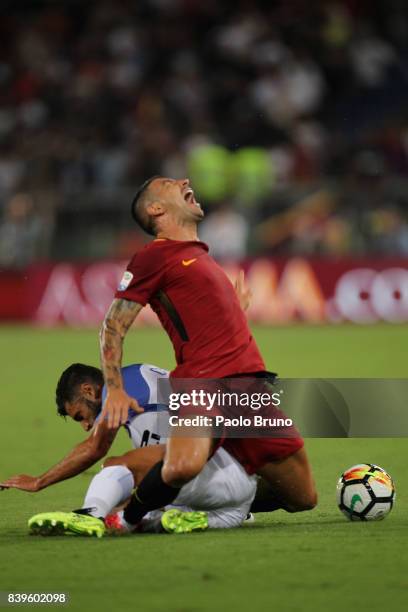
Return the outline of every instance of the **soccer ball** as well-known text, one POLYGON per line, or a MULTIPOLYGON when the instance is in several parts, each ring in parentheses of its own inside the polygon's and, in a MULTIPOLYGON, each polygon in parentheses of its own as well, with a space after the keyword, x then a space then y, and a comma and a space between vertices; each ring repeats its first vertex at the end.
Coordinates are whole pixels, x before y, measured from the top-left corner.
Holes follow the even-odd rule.
POLYGON ((395 499, 395 487, 392 478, 385 470, 378 466, 373 464, 358 464, 345 471, 340 478, 337 484, 337 503, 339 508, 347 518, 353 521, 358 521, 379 520, 384 518, 392 509, 395 499))

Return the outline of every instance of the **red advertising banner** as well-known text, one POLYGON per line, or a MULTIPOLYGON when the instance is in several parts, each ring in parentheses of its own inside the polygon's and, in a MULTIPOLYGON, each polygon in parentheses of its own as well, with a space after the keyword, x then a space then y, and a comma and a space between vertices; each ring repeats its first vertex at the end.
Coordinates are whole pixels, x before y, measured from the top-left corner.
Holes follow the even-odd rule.
MULTIPOLYGON (((366 324, 378 322, 408 322, 408 260, 342 260, 338 261, 314 260, 297 257, 277 260, 264 258, 246 262, 243 266, 253 295, 248 315, 252 322, 264 324, 282 324, 294 321, 339 323, 344 321, 366 324)), ((25 320, 48 326, 63 324, 74 326, 94 326, 100 324, 108 307, 127 263, 106 261, 81 265, 70 263, 40 264, 18 273, 0 272, 0 320, 25 320)), ((154 313, 147 306, 137 320, 137 325, 157 325, 158 321, 154 313)), ((235 264, 223 266, 233 281, 241 266, 235 264)))

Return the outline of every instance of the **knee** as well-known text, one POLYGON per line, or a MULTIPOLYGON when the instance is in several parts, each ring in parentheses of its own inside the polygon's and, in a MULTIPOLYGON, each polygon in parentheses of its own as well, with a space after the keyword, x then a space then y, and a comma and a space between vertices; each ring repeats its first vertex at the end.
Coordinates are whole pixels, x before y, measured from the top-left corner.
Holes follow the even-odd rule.
POLYGON ((287 511, 292 513, 306 511, 314 509, 317 505, 318 501, 317 491, 313 489, 313 490, 309 491, 288 505, 287 511))
POLYGON ((196 461, 185 459, 179 459, 175 461, 165 461, 162 470, 162 477, 165 483, 171 486, 181 487, 197 476, 201 470, 203 466, 202 464, 196 461))
POLYGON ((317 491, 311 491, 301 502, 299 508, 297 511, 306 511, 314 509, 317 505, 318 501, 317 491))

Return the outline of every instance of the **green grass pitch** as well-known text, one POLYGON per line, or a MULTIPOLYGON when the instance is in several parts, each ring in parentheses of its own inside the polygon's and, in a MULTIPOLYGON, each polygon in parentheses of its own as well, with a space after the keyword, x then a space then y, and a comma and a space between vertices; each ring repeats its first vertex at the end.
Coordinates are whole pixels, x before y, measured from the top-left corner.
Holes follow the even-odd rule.
MULTIPOLYGON (((80 507, 88 482, 97 469, 33 495, 13 490, 0 492, 0 591, 29 592, 70 592, 69 610, 121 610, 187 612, 218 611, 321 611, 366 610, 370 612, 406 610, 408 586, 407 563, 408 453, 405 439, 381 439, 307 440, 320 497, 318 508, 309 513, 290 515, 282 511, 257 516, 256 524, 236 530, 178 536, 152 535, 94 539, 67 537, 44 538, 27 535, 26 521, 35 512, 80 507), (397 483, 397 505, 384 522, 351 524, 344 519, 335 505, 335 483, 340 473, 354 463, 375 462, 389 471, 397 483)), ((0 425, 0 479, 16 473, 38 474, 62 457, 84 434, 76 424, 57 418, 54 403, 55 383, 62 369, 75 360, 98 365, 98 341, 96 331, 44 330, 16 327, 0 328, 2 371, 0 425)), ((408 377, 408 326, 258 328, 254 332, 269 366, 285 377, 408 377)), ((132 332, 125 345, 125 363, 143 361, 169 367, 173 359, 170 345, 161 330, 141 330, 132 332)), ((113 452, 127 448, 125 433, 116 442, 113 452)))

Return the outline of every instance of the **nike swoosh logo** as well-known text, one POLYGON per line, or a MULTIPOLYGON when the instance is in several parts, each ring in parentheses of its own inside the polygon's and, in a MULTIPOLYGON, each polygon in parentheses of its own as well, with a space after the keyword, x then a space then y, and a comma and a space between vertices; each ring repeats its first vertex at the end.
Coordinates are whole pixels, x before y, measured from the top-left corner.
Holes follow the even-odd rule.
POLYGON ((354 508, 357 503, 363 503, 363 501, 360 495, 358 494, 354 494, 352 497, 350 507, 351 514, 354 510, 354 508))
POLYGON ((193 258, 193 259, 186 260, 182 260, 183 267, 184 266, 188 266, 195 262, 197 258, 193 258))

